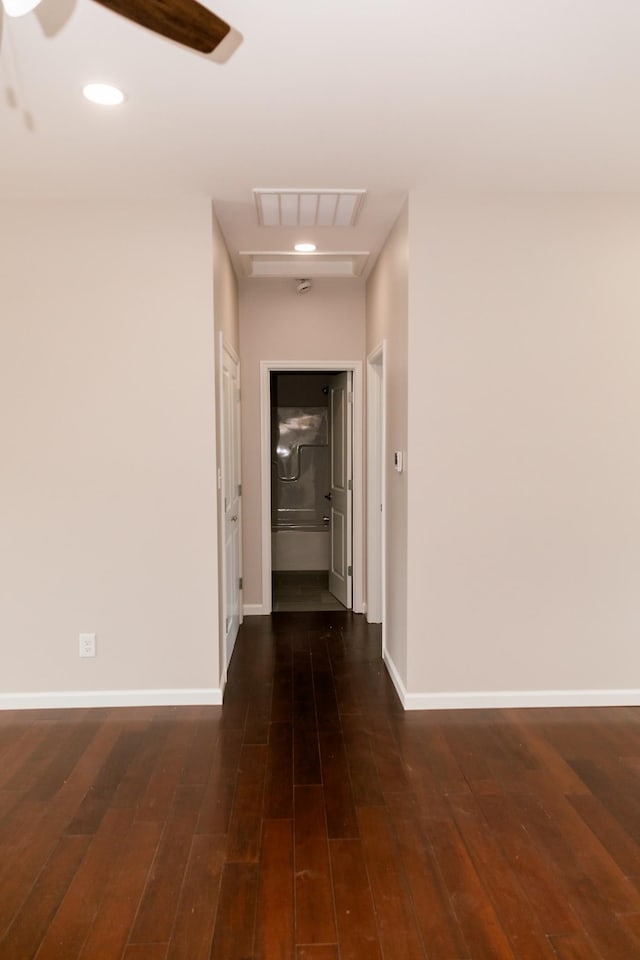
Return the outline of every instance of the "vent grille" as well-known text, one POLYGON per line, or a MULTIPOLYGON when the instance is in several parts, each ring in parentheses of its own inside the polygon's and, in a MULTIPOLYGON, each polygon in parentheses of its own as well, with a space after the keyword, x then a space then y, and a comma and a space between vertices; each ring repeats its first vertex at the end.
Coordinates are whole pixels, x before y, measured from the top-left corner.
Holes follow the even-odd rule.
POLYGON ((287 277, 292 278, 356 278, 362 275, 369 256, 368 252, 342 252, 307 254, 295 254, 285 251, 239 251, 239 258, 244 277, 261 278, 287 277))
POLYGON ((295 190, 255 189, 253 192, 257 210, 258 220, 261 226, 284 227, 353 227, 357 222, 367 190, 295 190))

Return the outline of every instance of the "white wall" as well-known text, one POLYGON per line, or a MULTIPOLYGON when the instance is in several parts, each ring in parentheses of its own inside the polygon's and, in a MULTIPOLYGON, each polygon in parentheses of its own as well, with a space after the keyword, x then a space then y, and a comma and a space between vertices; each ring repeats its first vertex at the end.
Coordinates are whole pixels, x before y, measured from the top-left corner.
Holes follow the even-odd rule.
POLYGON ((640 702, 640 603, 638 587, 640 564, 640 375, 640 201, 639 197, 591 196, 434 199, 426 189, 416 189, 410 197, 409 382, 408 690, 417 705, 455 704, 458 691, 463 705, 481 704, 483 693, 498 691, 508 703, 511 691, 529 693, 513 702, 546 702, 532 691, 550 691, 547 702, 640 702))
POLYGON ((216 334, 222 332, 226 342, 238 354, 240 349, 239 342, 239 319, 238 284, 221 229, 214 210, 212 210, 213 275, 214 297, 214 317, 216 334))
POLYGON ((0 693, 53 693, 52 702, 82 702, 86 691, 139 690, 133 701, 163 697, 158 691, 178 691, 176 697, 212 698, 218 683, 213 306, 211 208, 206 200, 136 203, 3 204, 0 216, 0 590, 0 693), (96 631, 99 653, 93 661, 78 658, 78 633, 96 631))
POLYGON ((395 449, 407 452, 407 370, 408 214, 406 205, 387 240, 367 283, 366 296, 366 351, 368 355, 385 340, 386 392, 386 439, 387 459, 385 472, 386 486, 385 521, 386 552, 385 565, 386 620, 385 625, 386 655, 405 688, 407 683, 406 583, 407 567, 407 473, 399 474, 393 468, 392 453, 395 449))
POLYGON ((364 292, 362 282, 354 280, 316 280, 311 292, 298 296, 293 280, 263 280, 253 279, 240 282, 240 342, 242 394, 243 545, 244 604, 248 606, 262 606, 261 533, 260 388, 260 360, 320 361, 364 360, 364 292))

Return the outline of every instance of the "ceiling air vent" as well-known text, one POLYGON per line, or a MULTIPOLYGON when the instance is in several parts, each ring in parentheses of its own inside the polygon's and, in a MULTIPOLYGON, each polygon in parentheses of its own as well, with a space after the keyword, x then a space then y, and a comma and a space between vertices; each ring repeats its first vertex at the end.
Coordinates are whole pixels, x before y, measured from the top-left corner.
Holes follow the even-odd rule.
POLYGON ((243 276, 251 278, 301 278, 357 278, 361 276, 369 256, 368 252, 320 252, 312 254, 298 254, 287 251, 240 251, 239 255, 243 276))
POLYGON ((254 194, 260 226, 283 227, 355 227, 367 190, 294 190, 254 189, 254 194))

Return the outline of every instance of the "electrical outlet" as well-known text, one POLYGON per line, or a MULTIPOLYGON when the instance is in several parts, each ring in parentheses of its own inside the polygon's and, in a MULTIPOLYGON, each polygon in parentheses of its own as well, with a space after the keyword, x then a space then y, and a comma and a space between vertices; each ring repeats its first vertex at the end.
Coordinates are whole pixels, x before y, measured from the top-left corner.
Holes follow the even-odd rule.
POLYGON ((82 658, 92 658, 96 656, 96 635, 93 633, 81 633, 79 636, 79 656, 82 658))

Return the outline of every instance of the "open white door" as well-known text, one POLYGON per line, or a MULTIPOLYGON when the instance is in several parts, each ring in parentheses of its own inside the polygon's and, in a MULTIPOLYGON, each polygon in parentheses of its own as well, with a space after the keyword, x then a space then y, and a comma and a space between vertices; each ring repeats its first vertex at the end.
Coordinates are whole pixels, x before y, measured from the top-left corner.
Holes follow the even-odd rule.
POLYGON ((329 410, 330 420, 330 544, 329 591, 349 610, 352 605, 352 372, 344 372, 331 377, 329 410))
POLYGON ((222 465, 221 483, 223 502, 224 543, 223 558, 223 602, 224 656, 223 669, 225 673, 230 661, 242 616, 241 545, 241 481, 240 458, 240 403, 239 360, 226 344, 221 336, 220 353, 221 357, 222 465))

